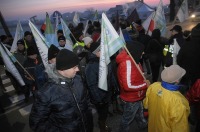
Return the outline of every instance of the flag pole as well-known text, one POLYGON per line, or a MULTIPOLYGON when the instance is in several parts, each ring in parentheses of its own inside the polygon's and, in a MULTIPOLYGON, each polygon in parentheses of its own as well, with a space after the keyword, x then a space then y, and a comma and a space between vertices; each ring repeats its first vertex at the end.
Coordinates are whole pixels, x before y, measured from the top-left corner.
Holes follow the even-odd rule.
POLYGON ((134 59, 125 45, 124 46, 124 47, 128 54, 131 58, 133 62, 136 66, 138 70, 142 76, 145 81, 146 79, 141 70, 136 63, 134 59))
MULTIPOLYGON (((34 82, 35 80, 34 79, 28 72, 19 62, 15 57, 16 61, 19 65, 26 73, 34 82)), ((14 64, 12 57, 11 59, 11 56, 8 55, 7 51, 3 45, 2 44, 1 42, 2 47, 11 60, 14 64)))

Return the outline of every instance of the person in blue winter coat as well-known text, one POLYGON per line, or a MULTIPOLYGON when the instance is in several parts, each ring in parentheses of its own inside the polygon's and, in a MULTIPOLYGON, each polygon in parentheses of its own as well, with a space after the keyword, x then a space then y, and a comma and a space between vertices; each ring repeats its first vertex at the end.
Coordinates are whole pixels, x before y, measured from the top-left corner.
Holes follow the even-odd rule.
POLYGON ((80 70, 78 68, 79 60, 77 56, 73 52, 66 49, 62 49, 56 57, 56 65, 51 71, 51 76, 47 83, 40 89, 36 92, 35 97, 35 101, 32 108, 29 119, 29 123, 32 130, 36 132, 92 132, 93 128, 93 121, 90 102, 87 94, 87 90, 84 86, 82 82, 81 77, 75 74, 80 70))

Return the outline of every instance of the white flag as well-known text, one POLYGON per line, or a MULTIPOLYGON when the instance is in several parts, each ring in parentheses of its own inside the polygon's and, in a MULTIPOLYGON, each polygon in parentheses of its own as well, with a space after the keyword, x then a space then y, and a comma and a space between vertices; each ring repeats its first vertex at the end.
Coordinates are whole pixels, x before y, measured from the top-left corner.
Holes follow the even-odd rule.
POLYGON ((76 27, 80 22, 80 19, 78 13, 76 11, 73 19, 73 21, 76 27))
POLYGON ((5 46, 1 43, 0 45, 0 49, 1 55, 2 57, 7 70, 12 74, 22 87, 23 86, 25 85, 25 84, 19 72, 16 67, 15 68, 14 62, 16 62, 16 58, 11 54, 5 46))
POLYGON ((66 39, 66 43, 67 41, 69 45, 70 44, 72 47, 73 43, 70 37, 71 32, 67 25, 61 17, 60 19, 61 23, 64 35, 66 39))
POLYGON ((46 69, 49 65, 48 64, 48 51, 49 45, 46 44, 45 39, 43 36, 38 30, 35 26, 31 21, 29 21, 29 25, 33 35, 36 42, 37 47, 39 51, 41 57, 44 65, 46 69))
POLYGON ((121 35, 119 35, 125 45, 125 41, 121 28, 119 28, 120 34, 121 35))
POLYGON ((184 0, 181 5, 178 11, 177 16, 180 22, 182 22, 186 20, 189 16, 188 9, 188 1, 186 0, 184 0))
POLYGON ((19 20, 16 28, 15 36, 11 47, 10 52, 15 52, 17 49, 17 42, 18 40, 23 38, 24 34, 20 21, 19 20))
POLYGON ((87 20, 86 23, 83 33, 84 37, 88 29, 88 24, 89 20, 87 20))
MULTIPOLYGON (((150 28, 149 30, 151 21, 155 15, 155 11, 153 11, 149 17, 142 23, 142 25, 146 32, 147 30, 148 32, 148 33, 150 36, 152 32, 150 28)), ((153 26, 153 28, 154 28, 154 27, 153 26)))
POLYGON ((108 19, 104 13, 102 13, 101 37, 101 45, 100 59, 99 70, 99 82, 98 84, 99 88, 103 89, 103 90, 107 91, 107 78, 108 70, 107 66, 110 62, 110 57, 118 51, 124 44, 122 40, 119 36, 118 34, 108 19))
POLYGON ((162 0, 160 0, 159 4, 158 5, 155 13, 153 15, 152 13, 152 18, 149 24, 148 30, 147 30, 149 35, 151 35, 152 31, 155 29, 159 29, 161 33, 162 36, 165 36, 166 34, 167 29, 166 28, 166 21, 164 13, 163 4, 162 0))
POLYGON ((177 64, 177 60, 176 62, 177 58, 177 56, 179 52, 180 48, 180 47, 177 41, 175 40, 177 39, 174 39, 173 50, 173 64, 177 64))

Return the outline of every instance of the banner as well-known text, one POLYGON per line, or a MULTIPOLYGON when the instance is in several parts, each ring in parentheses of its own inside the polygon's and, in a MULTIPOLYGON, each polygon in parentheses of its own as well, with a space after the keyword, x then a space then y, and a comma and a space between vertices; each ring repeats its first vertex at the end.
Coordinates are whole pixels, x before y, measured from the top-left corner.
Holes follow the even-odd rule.
POLYGON ((107 78, 108 70, 107 66, 110 62, 110 57, 118 51, 124 44, 122 40, 119 36, 114 28, 104 13, 102 14, 101 37, 101 41, 100 56, 99 73, 99 81, 98 86, 103 90, 107 91, 107 78))
POLYGON ((150 36, 151 35, 153 30, 155 29, 159 29, 161 33, 161 36, 165 36, 166 34, 167 29, 166 28, 166 21, 164 13, 163 4, 162 0, 160 0, 160 1, 157 7, 155 14, 152 14, 152 18, 149 24, 149 26, 147 32, 150 36))
POLYGON ((20 22, 19 20, 16 28, 15 36, 11 47, 10 52, 15 52, 17 49, 17 41, 21 39, 23 39, 24 33, 20 22))
POLYGON ((76 26, 80 23, 80 19, 78 14, 79 13, 75 12, 73 20, 73 22, 75 25, 76 26))
POLYGON ((23 86, 25 85, 25 84, 18 70, 17 69, 14 64, 17 60, 16 59, 8 50, 2 43, 0 45, 0 49, 1 55, 7 70, 12 74, 22 87, 23 86))
POLYGON ((45 41, 45 38, 43 36, 38 30, 34 24, 30 21, 29 20, 29 25, 32 33, 36 42, 36 44, 37 46, 41 57, 44 65, 46 69, 49 65, 48 64, 48 49, 50 46, 51 45, 47 45, 45 41))
POLYGON ((46 24, 45 33, 46 43, 49 45, 54 44, 57 48, 59 46, 58 43, 57 36, 55 34, 55 30, 53 30, 53 27, 50 20, 48 13, 46 13, 46 24))
POLYGON ((188 1, 186 0, 184 0, 181 5, 178 11, 177 16, 180 22, 184 22, 189 16, 188 9, 188 1))
POLYGON ((61 17, 60 19, 63 31, 63 33, 66 39, 67 39, 66 43, 67 41, 72 47, 73 45, 73 43, 70 37, 71 32, 67 25, 61 17))

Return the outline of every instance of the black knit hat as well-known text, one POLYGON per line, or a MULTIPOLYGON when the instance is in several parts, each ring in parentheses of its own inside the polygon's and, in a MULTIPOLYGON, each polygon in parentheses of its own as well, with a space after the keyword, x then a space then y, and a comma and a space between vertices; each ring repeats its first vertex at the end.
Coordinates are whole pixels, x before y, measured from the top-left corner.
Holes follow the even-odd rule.
POLYGON ((79 64, 79 60, 76 54, 71 51, 66 49, 64 49, 60 50, 60 51, 56 57, 56 69, 59 70, 66 70, 71 68, 79 64))
POLYGON ((31 32, 27 31, 25 31, 24 36, 31 35, 32 35, 31 32))
POLYGON ((91 52, 94 54, 100 50, 100 42, 94 42, 92 43, 91 44, 89 50, 91 52))
POLYGON ((131 55, 134 59, 137 64, 138 64, 140 60, 145 47, 144 46, 142 43, 135 41, 129 41, 126 45, 126 46, 129 51, 131 55))
POLYGON ((58 43, 61 39, 62 40, 66 41, 66 38, 62 35, 58 37, 58 43))
POLYGON ((57 35, 59 33, 63 34, 63 30, 57 30, 57 35))
POLYGON ((191 34, 192 38, 195 38, 200 37, 200 23, 199 23, 192 29, 191 34))
POLYGON ((52 43, 50 47, 48 50, 48 60, 50 60, 56 57, 56 56, 60 50, 54 45, 52 43))
POLYGON ((25 40, 21 39, 17 41, 17 45, 20 44, 25 45, 24 42, 24 41, 25 40))
POLYGON ((28 56, 32 55, 37 54, 37 53, 34 47, 30 46, 29 48, 28 46, 27 52, 27 56, 28 56))

